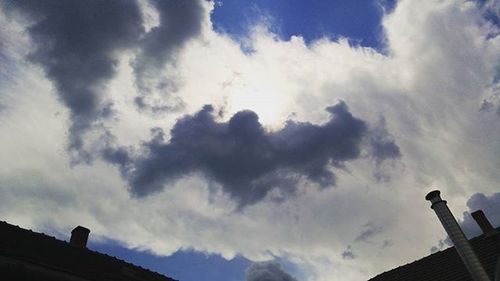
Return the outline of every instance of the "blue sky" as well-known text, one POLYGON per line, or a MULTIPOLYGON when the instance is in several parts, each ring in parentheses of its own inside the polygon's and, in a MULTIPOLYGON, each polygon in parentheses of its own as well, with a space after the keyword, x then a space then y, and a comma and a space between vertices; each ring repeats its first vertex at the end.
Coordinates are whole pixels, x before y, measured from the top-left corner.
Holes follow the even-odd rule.
POLYGON ((109 241, 98 243, 89 243, 88 247, 93 250, 111 255, 132 263, 152 270, 178 280, 218 280, 237 281, 244 280, 245 276, 245 269, 252 263, 247 259, 238 256, 228 261, 218 255, 213 255, 192 251, 179 251, 170 256, 159 256, 143 251, 128 249, 113 241, 109 241))
MULTIPOLYGON (((253 262, 240 256, 235 257, 229 260, 225 259, 219 255, 200 252, 189 250, 181 250, 169 256, 158 256, 146 251, 135 250, 127 248, 115 241, 105 241, 95 242, 91 239, 88 245, 89 249, 117 257, 121 259, 168 276, 177 280, 217 280, 238 281, 245 280, 245 271, 253 262)), ((302 274, 296 266, 285 259, 276 258, 276 262, 280 263, 286 271, 298 277, 302 274)))
POLYGON ((430 189, 438 189, 470 236, 479 232, 466 213, 482 207, 494 226, 500 225, 499 161, 500 119, 500 51, 499 2, 494 0, 364 0, 290 0, 218 1, 192 0, 24 1, 0 0, 0 220, 59 237, 79 224, 91 230, 89 247, 184 281, 204 280, 253 281, 269 280, 318 281, 363 281, 385 271, 428 255, 446 236, 424 197, 430 189))
POLYGON ((264 18, 270 21, 272 30, 281 36, 284 40, 288 40, 291 36, 302 36, 307 42, 324 37, 336 38, 344 37, 359 45, 381 49, 384 43, 381 21, 384 12, 390 12, 394 7, 396 1, 390 0, 385 1, 375 0, 345 0, 323 1, 316 0, 312 1, 296 0, 288 1, 284 0, 270 1, 263 0, 241 1, 230 1, 218 1, 211 17, 214 28, 220 32, 225 32, 236 37, 247 35, 250 27, 264 18))

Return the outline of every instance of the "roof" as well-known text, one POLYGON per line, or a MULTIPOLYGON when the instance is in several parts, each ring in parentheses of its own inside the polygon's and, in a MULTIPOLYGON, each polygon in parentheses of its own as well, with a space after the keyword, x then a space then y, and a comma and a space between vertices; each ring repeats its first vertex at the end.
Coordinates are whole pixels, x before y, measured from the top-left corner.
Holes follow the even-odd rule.
MULTIPOLYGON (((437 252, 414 262, 404 265, 383 273, 369 280, 370 281, 402 281, 400 280, 410 281, 474 281, 473 280, 459 256, 454 247, 445 250, 437 252)), ((496 264, 500 257, 500 231, 491 235, 482 235, 474 238, 469 241, 484 268, 492 280, 494 280, 495 270, 496 264)))
MULTIPOLYGON (((42 279, 45 280, 131 280, 176 281, 160 274, 124 261, 114 257, 84 248, 75 247, 66 242, 46 235, 21 228, 4 222, 0 222, 0 271, 4 277, 7 273, 16 278, 20 272, 28 268, 33 272, 50 275, 51 279, 42 279)), ((29 273, 22 273, 26 281, 34 276, 25 276, 29 273)))

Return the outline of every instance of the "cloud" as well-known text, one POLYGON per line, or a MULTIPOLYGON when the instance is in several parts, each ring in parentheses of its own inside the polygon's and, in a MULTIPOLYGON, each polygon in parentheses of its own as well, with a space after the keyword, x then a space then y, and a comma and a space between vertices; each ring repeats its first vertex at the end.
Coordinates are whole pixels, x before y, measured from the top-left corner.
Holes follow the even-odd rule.
POLYGON ((284 271, 282 267, 279 263, 271 262, 257 262, 249 266, 246 271, 246 281, 298 281, 288 273, 284 271))
POLYGON ((376 166, 374 173, 374 177, 381 182, 390 180, 390 172, 387 172, 386 168, 383 166, 384 160, 392 159, 392 160, 401 158, 401 153, 400 149, 396 144, 394 138, 388 131, 386 127, 386 120, 382 115, 377 125, 371 130, 369 139, 372 158, 374 159, 376 166))
POLYGON ((30 60, 39 64, 43 67, 48 78, 53 81, 62 103, 70 109, 71 120, 69 148, 79 150, 83 147, 82 134, 90 128, 98 120, 109 115, 111 103, 105 101, 102 97, 106 83, 114 76, 117 62, 117 52, 134 45, 143 32, 141 13, 138 4, 134 1, 110 0, 106 1, 4 1, 3 6, 9 14, 21 12, 28 17, 29 24, 27 30, 32 40, 33 50, 29 56, 30 60))
POLYGON ((202 21, 205 16, 205 10, 200 0, 183 0, 181 1, 152 1, 150 2, 158 14, 158 25, 153 27, 142 39, 140 43, 141 47, 138 54, 133 63, 136 84, 141 94, 135 100, 136 105, 143 110, 149 110, 155 113, 174 110, 182 105, 182 100, 176 100, 168 99, 169 103, 161 102, 161 99, 152 100, 151 95, 156 89, 162 92, 173 92, 177 91, 175 83, 172 79, 162 78, 158 75, 168 62, 173 63, 175 53, 180 50, 189 39, 201 33, 202 21))
POLYGON ((347 245, 349 246, 342 252, 342 255, 341 253, 343 259, 351 260, 356 258, 356 255, 353 253, 351 245, 347 245))
POLYGON ((378 226, 371 222, 364 225, 363 226, 364 230, 355 238, 355 241, 367 241, 369 238, 382 232, 382 227, 378 226))
MULTIPOLYGON (((151 28, 147 33, 144 26, 143 9, 136 0, 86 1, 9 1, 2 2, 5 11, 15 18, 19 11, 27 19, 28 25, 26 29, 33 45, 33 50, 28 56, 30 60, 42 66, 46 75, 54 84, 60 100, 70 111, 71 124, 69 130, 69 148, 75 153, 75 161, 84 160, 89 161, 91 156, 84 148, 84 134, 112 114, 113 101, 106 98, 107 84, 116 74, 121 52, 128 49, 139 50, 134 62, 134 69, 140 90, 146 87, 144 77, 158 72, 172 57, 174 50, 178 50, 187 39, 199 33, 204 13, 202 2, 198 0, 180 1, 149 1, 159 15, 159 25, 151 28)), ((175 109, 183 104, 178 98, 169 100, 170 104, 155 105, 151 108, 153 112, 175 109)), ((140 109, 150 106, 145 96, 138 96, 136 102, 140 109)))
POLYGON ((267 131, 258 120, 258 115, 251 111, 241 111, 235 114, 226 122, 217 122, 213 113, 213 107, 208 105, 194 115, 181 118, 172 128, 170 140, 166 142, 163 131, 159 129, 155 130, 154 138, 144 144, 147 154, 133 159, 125 149, 109 149, 104 151, 104 158, 120 166, 122 174, 129 182, 132 193, 141 196, 160 190, 166 185, 192 173, 198 172, 220 184, 225 192, 238 202, 239 207, 259 202, 272 190, 278 189, 284 197, 295 194, 298 182, 301 176, 323 188, 336 185, 336 178, 330 167, 344 168, 345 162, 359 158, 362 148, 362 142, 365 137, 370 138, 372 156, 379 163, 388 158, 393 159, 400 156, 399 149, 392 139, 381 136, 387 132, 379 129, 375 136, 370 136, 366 122, 353 116, 343 101, 326 109, 330 114, 330 120, 322 125, 315 125, 308 122, 298 122, 289 120, 281 130, 267 131), (387 146, 391 147, 391 151, 387 153, 387 146))
MULTIPOLYGON (((151 251, 160 255, 168 255, 182 247, 223 255, 228 260, 238 254, 255 261, 285 256, 297 264, 304 279, 319 281, 344 280, 366 280, 379 273, 425 256, 439 235, 446 235, 424 197, 429 186, 436 186, 442 191, 457 215, 468 209, 464 203, 476 192, 489 197, 498 191, 500 159, 500 123, 496 112, 498 103, 495 99, 490 114, 478 110, 483 100, 493 96, 491 85, 497 72, 495 68, 499 61, 500 37, 490 38, 479 23, 481 14, 471 1, 409 1, 401 0, 391 14, 385 15, 383 23, 387 41, 388 55, 382 55, 371 49, 356 47, 342 41, 320 40, 307 44, 298 36, 285 41, 269 32, 258 31, 248 39, 255 50, 250 54, 242 53, 239 45, 225 36, 214 32, 206 21, 200 36, 186 42, 174 55, 175 68, 167 63, 158 76, 177 74, 182 78, 176 93, 186 104, 184 110, 159 117, 140 113, 133 101, 137 95, 133 65, 120 63, 116 74, 107 84, 109 92, 100 103, 104 106, 112 101, 115 118, 99 120, 115 137, 114 161, 130 164, 123 167, 131 177, 123 177, 116 167, 97 159, 90 165, 68 166, 68 156, 64 148, 67 137, 67 109, 52 94, 51 82, 41 75, 41 67, 25 61, 23 52, 31 46, 23 24, 0 15, 0 37, 6 39, 1 51, 8 59, 9 75, 0 76, 0 102, 8 107, 0 113, 0 130, 5 137, 0 138, 0 216, 6 220, 39 231, 55 229, 67 234, 76 223, 88 226, 95 237, 115 239, 132 248, 151 251), (167 148, 172 138, 170 130, 184 114, 197 112, 205 104, 224 105, 228 116, 220 117, 214 109, 212 116, 217 128, 238 112, 247 109, 256 113, 268 137, 282 129, 290 113, 295 112, 295 119, 319 128, 330 121, 323 108, 340 99, 349 104, 349 112, 363 122, 374 121, 374 126, 368 126, 359 157, 345 162, 345 171, 329 165, 335 176, 336 187, 317 190, 305 174, 297 184, 300 196, 291 196, 280 204, 265 199, 241 212, 234 212, 234 203, 218 182, 198 168, 187 174, 177 173, 182 180, 163 181, 168 187, 152 195, 139 198, 130 195, 125 186, 134 178, 134 169, 149 160, 150 128, 161 127, 165 133, 157 146, 167 148), (393 170, 390 181, 373 181, 377 161, 372 155, 369 136, 377 126, 380 114, 386 119, 385 127, 399 147, 405 170, 394 172, 389 158, 379 166, 384 175, 393 170), (364 229, 359 226, 369 221, 383 228, 383 232, 370 238, 369 243, 353 241, 364 229), (345 261, 340 254, 351 244, 357 259, 345 261), (385 240, 392 240, 393 246, 380 249, 385 240), (415 231, 412 225, 424 226, 415 231)), ((134 52, 118 52, 120 62, 133 61, 134 52)), ((265 196, 272 198, 285 192, 274 189, 265 196)), ((204 20, 210 20, 207 8, 204 20)))
POLYGON ((484 98, 480 106, 480 111, 483 112, 496 112, 497 115, 500 116, 500 65, 497 65, 495 69, 495 74, 492 80, 493 80, 491 84, 489 85, 488 90, 490 94, 488 97, 484 98))

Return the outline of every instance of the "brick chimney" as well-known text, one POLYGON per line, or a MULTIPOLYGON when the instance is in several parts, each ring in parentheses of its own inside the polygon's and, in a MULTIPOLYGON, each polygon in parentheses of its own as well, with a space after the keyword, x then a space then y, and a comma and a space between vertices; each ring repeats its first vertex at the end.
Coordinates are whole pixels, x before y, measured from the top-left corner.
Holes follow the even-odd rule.
POLYGON ((85 250, 90 231, 89 229, 81 226, 78 226, 71 231, 70 245, 80 248, 84 248, 85 250))
POLYGON ((487 218, 482 210, 478 210, 472 213, 471 214, 471 215, 483 232, 483 234, 487 236, 493 234, 497 233, 496 231, 487 218))

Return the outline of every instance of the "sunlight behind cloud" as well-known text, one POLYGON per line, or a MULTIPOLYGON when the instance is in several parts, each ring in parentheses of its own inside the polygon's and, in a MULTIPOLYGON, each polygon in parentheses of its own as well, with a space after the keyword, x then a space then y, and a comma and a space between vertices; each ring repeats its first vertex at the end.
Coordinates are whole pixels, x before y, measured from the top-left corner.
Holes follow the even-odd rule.
POLYGON ((284 89, 280 89, 278 84, 270 78, 257 79, 263 83, 251 85, 243 83, 239 86, 237 79, 234 83, 238 84, 231 89, 231 93, 228 98, 228 110, 231 115, 242 110, 252 110, 259 116, 259 120, 264 126, 276 129, 283 126, 284 121, 286 121, 291 101, 286 95, 284 89))

